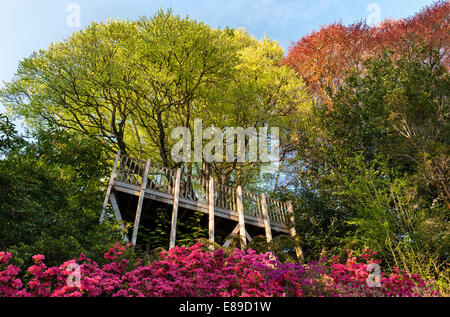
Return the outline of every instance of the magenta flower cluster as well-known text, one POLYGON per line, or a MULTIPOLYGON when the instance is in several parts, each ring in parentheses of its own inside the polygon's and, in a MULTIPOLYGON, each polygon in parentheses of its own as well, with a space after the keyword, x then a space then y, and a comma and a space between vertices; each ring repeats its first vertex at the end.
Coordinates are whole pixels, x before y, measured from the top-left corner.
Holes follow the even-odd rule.
POLYGON ((254 250, 226 252, 222 250, 210 251, 200 243, 189 247, 177 247, 161 254, 161 259, 148 265, 142 265, 141 259, 135 264, 125 257, 126 246, 118 243, 105 254, 106 264, 101 266, 83 255, 76 259, 68 261, 57 267, 47 267, 44 263, 44 255, 33 255, 34 264, 19 278, 20 268, 14 265, 8 265, 12 253, 0 252, 0 296, 13 297, 79 297, 83 296, 130 297, 202 297, 207 296, 224 297, 345 296, 439 296, 437 292, 433 291, 431 283, 424 281, 419 275, 410 275, 396 271, 388 276, 381 274, 380 287, 368 287, 367 280, 369 274, 368 265, 375 262, 373 252, 365 250, 360 262, 350 253, 346 262, 341 264, 337 256, 304 265, 280 262, 269 253, 259 255, 254 250), (78 277, 78 284, 68 283, 74 277, 78 277))

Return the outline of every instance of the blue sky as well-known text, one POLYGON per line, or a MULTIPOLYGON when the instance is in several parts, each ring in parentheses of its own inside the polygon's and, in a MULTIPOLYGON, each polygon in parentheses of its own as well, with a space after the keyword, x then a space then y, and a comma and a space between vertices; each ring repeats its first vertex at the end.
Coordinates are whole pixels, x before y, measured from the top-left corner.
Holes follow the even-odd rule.
MULTIPOLYGON (((10 81, 16 70, 19 61, 34 51, 47 48, 49 43, 62 40, 80 28, 67 26, 67 18, 72 12, 65 11, 70 3, 76 3, 80 10, 81 29, 94 21, 103 21, 109 18, 120 19, 136 19, 142 16, 151 16, 159 9, 173 8, 174 13, 200 20, 213 27, 243 27, 259 39, 265 35, 278 41, 286 50, 291 43, 321 26, 337 21, 347 24, 367 18, 371 13, 366 10, 371 3, 376 3, 380 9, 381 19, 390 18, 403 18, 412 15, 425 6, 432 4, 433 0, 237 0, 77 0, 0 0, 0 88, 4 81, 10 81)), ((0 112, 4 108, 0 104, 0 112)))

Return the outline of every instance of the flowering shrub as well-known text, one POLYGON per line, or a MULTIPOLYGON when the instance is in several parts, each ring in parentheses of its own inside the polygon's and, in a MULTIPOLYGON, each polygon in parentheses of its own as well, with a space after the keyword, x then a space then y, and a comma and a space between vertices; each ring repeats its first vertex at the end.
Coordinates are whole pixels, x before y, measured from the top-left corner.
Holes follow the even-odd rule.
POLYGON ((160 296, 182 297, 205 296, 223 297, 290 296, 439 296, 433 289, 430 282, 426 282, 417 275, 411 276, 397 270, 389 276, 380 275, 380 287, 368 287, 367 280, 370 273, 367 267, 372 263, 378 263, 372 258, 375 254, 369 250, 365 250, 360 263, 350 251, 346 262, 341 264, 337 256, 304 265, 288 263, 281 263, 269 253, 259 254, 252 250, 242 251, 237 249, 231 253, 227 253, 220 249, 212 252, 199 243, 190 247, 177 247, 161 254, 161 259, 145 267, 139 259, 136 264, 130 263, 125 254, 128 246, 117 244, 105 254, 106 264, 101 266, 82 254, 78 259, 70 260, 57 267, 47 267, 44 263, 45 258, 42 254, 33 256, 34 264, 28 268, 21 280, 18 276, 21 268, 8 264, 12 253, 0 252, 0 296, 17 297, 34 296, 53 297, 88 296, 137 297, 160 296))

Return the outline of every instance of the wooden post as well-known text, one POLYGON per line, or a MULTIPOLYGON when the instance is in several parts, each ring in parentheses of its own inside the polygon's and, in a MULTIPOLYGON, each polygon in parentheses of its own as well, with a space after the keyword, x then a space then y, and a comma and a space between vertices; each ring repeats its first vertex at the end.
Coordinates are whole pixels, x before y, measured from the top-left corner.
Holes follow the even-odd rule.
POLYGON ((245 248, 246 244, 246 237, 245 220, 243 204, 242 193, 242 187, 238 186, 236 190, 236 198, 237 208, 239 219, 239 229, 241 240, 242 238, 242 242, 241 249, 245 248))
POLYGON ((139 198, 136 212, 134 225, 132 237, 132 245, 135 246, 136 244, 138 231, 141 215, 142 209, 145 193, 150 165, 150 159, 148 159, 145 166, 144 173, 142 177, 139 198))
POLYGON ((174 190, 173 207, 170 236, 169 249, 170 249, 175 247, 176 237, 176 232, 177 218, 178 212, 179 196, 180 192, 181 174, 181 168, 178 168, 177 170, 174 190))
POLYGON ((115 195, 114 190, 112 193, 111 191, 110 199, 111 205, 115 214, 115 216, 116 220, 120 222, 120 229, 122 230, 124 237, 124 241, 128 243, 129 241, 129 240, 127 232, 125 232, 125 228, 123 223, 120 211, 115 195))
POLYGON ((265 194, 263 192, 260 197, 261 203, 262 215, 263 215, 265 231, 266 235, 267 242, 270 242, 272 239, 271 227, 270 220, 268 213, 267 207, 265 194))
MULTIPOLYGON (((296 237, 295 220, 293 207, 291 203, 292 202, 288 202, 288 211, 290 215, 290 219, 291 223, 290 233, 291 237, 295 239, 296 237)), ((304 262, 304 257, 303 252, 301 246, 296 243, 296 246, 295 246, 297 258, 301 264, 302 263, 304 262)))
POLYGON ((210 242, 214 243, 215 239, 214 234, 214 227, 215 223, 214 214, 215 213, 214 208, 215 202, 214 198, 215 196, 214 189, 215 191, 214 184, 214 180, 212 176, 210 176, 209 183, 209 196, 208 200, 209 210, 209 238, 210 242))
POLYGON ((101 213, 99 221, 100 225, 103 222, 106 209, 106 208, 108 204, 112 188, 116 175, 116 171, 121 152, 119 149, 116 156, 114 165, 111 173, 110 178, 107 189, 106 194, 101 213))

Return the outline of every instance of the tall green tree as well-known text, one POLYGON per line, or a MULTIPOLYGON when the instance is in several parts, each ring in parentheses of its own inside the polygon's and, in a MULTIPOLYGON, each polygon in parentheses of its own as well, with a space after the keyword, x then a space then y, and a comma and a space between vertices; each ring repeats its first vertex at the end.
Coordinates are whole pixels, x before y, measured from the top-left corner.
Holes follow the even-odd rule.
MULTIPOLYGON (((430 199, 439 198, 450 209, 449 167, 450 147, 450 128, 449 124, 450 106, 448 98, 450 87, 449 73, 442 64, 430 64, 419 59, 407 57, 394 62, 389 53, 367 64, 367 74, 355 74, 349 77, 346 85, 338 94, 334 101, 334 110, 325 110, 320 113, 331 144, 348 157, 361 150, 365 159, 369 161, 375 158, 378 153, 390 158, 392 166, 397 167, 411 175, 415 175, 430 199)), ((420 51, 422 47, 415 48, 420 51)))
POLYGON ((303 128, 296 136, 297 156, 289 162, 291 186, 295 189, 294 194, 302 203, 297 206, 298 218, 304 221, 298 225, 297 231, 302 233, 306 254, 313 249, 316 257, 321 247, 331 250, 355 243, 359 245, 370 245, 382 254, 391 265, 395 262, 393 250, 403 245, 414 249, 417 255, 443 264, 448 257, 448 217, 448 194, 449 174, 448 163, 450 151, 448 91, 450 87, 448 71, 444 66, 419 58, 422 47, 416 46, 419 53, 400 58, 394 53, 389 52, 366 62, 364 72, 353 71, 335 95, 331 107, 327 104, 315 104, 304 123, 303 128))
MULTIPOLYGON (((170 138, 171 130, 178 126, 187 127, 193 132, 193 123, 195 118, 203 119, 205 127, 210 126, 224 127, 229 126, 258 127, 266 125, 281 127, 284 137, 293 126, 288 119, 309 105, 303 82, 295 76, 295 72, 282 64, 283 51, 277 43, 267 38, 258 41, 243 30, 218 30, 191 19, 173 15, 171 11, 165 12, 160 11, 151 18, 143 18, 137 21, 109 21, 105 23, 94 23, 85 29, 75 33, 67 40, 53 44, 47 49, 35 53, 21 62, 15 77, 0 93, 2 101, 16 114, 24 117, 31 126, 53 125, 98 139, 112 151, 120 150, 124 153, 139 157, 149 157, 154 161, 170 167, 180 166, 171 159, 170 151, 176 140, 170 138)), ((233 162, 229 164, 214 164, 207 169, 224 181, 245 183, 256 176, 253 171, 256 165, 233 162), (239 177, 229 175, 234 171, 238 171, 239 177)))

